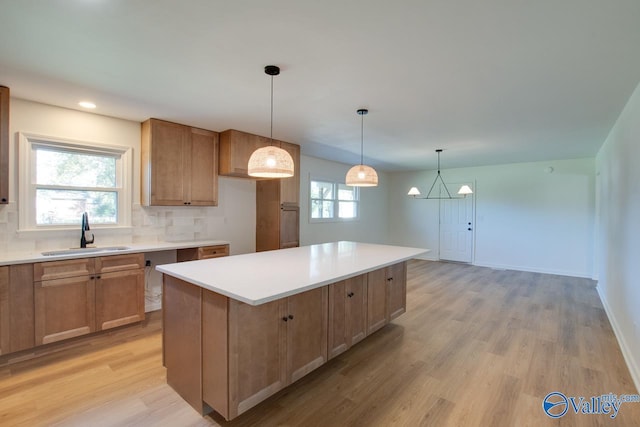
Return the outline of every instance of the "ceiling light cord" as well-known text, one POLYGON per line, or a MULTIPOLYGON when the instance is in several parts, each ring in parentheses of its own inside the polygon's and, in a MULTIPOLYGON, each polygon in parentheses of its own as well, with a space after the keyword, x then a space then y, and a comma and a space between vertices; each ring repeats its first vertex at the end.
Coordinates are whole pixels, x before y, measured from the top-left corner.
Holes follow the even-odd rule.
POLYGON ((362 165, 364 164, 363 159, 363 133, 364 125, 363 127, 364 118, 364 114, 360 114, 361 116, 361 161, 360 165, 362 165))
POLYGON ((270 100, 271 98, 270 111, 270 145, 274 146, 273 145, 273 83, 274 77, 275 76, 271 75, 271 95, 270 100))

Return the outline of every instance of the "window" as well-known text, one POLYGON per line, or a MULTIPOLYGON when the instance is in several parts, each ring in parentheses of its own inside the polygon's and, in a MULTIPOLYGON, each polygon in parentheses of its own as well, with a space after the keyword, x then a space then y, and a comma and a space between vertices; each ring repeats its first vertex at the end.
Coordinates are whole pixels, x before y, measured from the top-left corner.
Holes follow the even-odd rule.
POLYGON ((131 151, 130 147, 115 147, 20 134, 21 171, 20 176, 20 230, 68 228, 80 224, 82 212, 87 212, 92 226, 104 227, 125 226, 130 225, 131 151))
POLYGON ((358 188, 326 180, 321 180, 311 179, 310 184, 310 208, 311 221, 315 222, 326 221, 335 221, 357 219, 359 215, 358 202, 359 204, 359 195, 358 188))

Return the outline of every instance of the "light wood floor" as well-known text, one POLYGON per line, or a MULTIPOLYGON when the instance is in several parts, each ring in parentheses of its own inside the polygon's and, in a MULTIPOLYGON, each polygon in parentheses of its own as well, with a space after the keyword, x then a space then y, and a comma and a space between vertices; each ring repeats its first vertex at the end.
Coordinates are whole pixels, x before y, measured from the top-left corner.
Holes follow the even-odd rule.
POLYGON ((202 418, 166 385, 161 359, 160 316, 155 312, 144 325, 79 342, 72 348, 35 359, 0 367, 0 425, 155 426, 276 426, 548 426, 640 426, 640 403, 624 403, 617 418, 569 413, 559 420, 552 420, 542 412, 542 399, 548 392, 559 391, 571 396, 589 397, 606 393, 637 394, 592 281, 565 277, 491 269, 447 263, 412 261, 408 271, 408 312, 358 345, 228 424, 217 416, 202 418))

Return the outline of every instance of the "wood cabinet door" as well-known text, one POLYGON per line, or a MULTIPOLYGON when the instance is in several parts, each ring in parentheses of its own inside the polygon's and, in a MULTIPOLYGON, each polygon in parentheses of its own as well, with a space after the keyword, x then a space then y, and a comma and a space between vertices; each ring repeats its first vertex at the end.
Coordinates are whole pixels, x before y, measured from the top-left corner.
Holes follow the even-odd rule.
POLYGON ((50 343, 90 333, 95 331, 95 281, 91 275, 61 279, 34 282, 35 314, 35 344, 38 345, 50 343))
POLYGON ((10 343, 9 334, 10 328, 9 305, 9 266, 2 266, 0 269, 0 355, 6 354, 10 352, 10 343))
POLYGON ((255 150, 269 145, 270 141, 268 138, 232 129, 222 132, 220 136, 219 161, 219 174, 225 176, 230 176, 248 178, 248 162, 251 155, 255 150))
POLYGON ((34 272, 34 281, 39 281, 59 279, 71 277, 88 276, 94 274, 95 270, 95 265, 94 258, 79 258, 75 259, 35 263, 33 268, 34 272))
POLYGON ((387 282, 386 269, 382 268, 368 273, 367 276, 367 335, 372 333, 385 326, 388 320, 387 299, 387 282))
POLYGON ((187 200, 191 205, 204 206, 217 206, 218 190, 217 180, 218 174, 218 162, 217 158, 218 148, 218 134, 215 132, 194 128, 191 129, 190 153, 190 166, 186 171, 189 175, 188 179, 190 182, 190 193, 187 200))
POLYGON ((386 268, 388 287, 388 320, 390 321, 406 312, 406 262, 402 262, 393 265, 386 268))
POLYGON ((327 361, 328 296, 328 286, 319 288, 298 294, 287 298, 287 364, 288 384, 296 381, 305 375, 323 364, 327 361))
POLYGON ((277 249, 281 248, 280 243, 280 238, 281 206, 279 200, 280 182, 276 179, 265 179, 256 182, 256 251, 258 252, 277 249))
POLYGON ((349 348, 348 340, 349 330, 348 332, 347 303, 346 281, 339 281, 328 286, 328 302, 329 306, 328 319, 328 360, 344 352, 349 348))
POLYGON ((233 418, 285 387, 287 378, 286 371, 287 353, 286 348, 287 322, 283 321, 286 307, 286 298, 256 306, 249 305, 230 298, 229 303, 229 362, 229 419, 233 418))
POLYGON ((9 204, 9 148, 10 142, 9 119, 10 97, 10 89, 4 86, 0 86, 0 204, 9 204))
MULTIPOLYGON (((8 301, 9 339, 10 343, 9 347, 9 351, 14 352, 35 347, 35 333, 34 329, 35 325, 34 314, 34 269, 33 264, 19 264, 9 266, 8 301)), ((6 320, 7 313, 0 315, 0 316, 6 320)))
POLYGON ((144 320, 145 316, 144 307, 144 272, 141 268, 137 270, 128 270, 117 272, 97 274, 95 284, 96 330, 104 330, 144 320))
POLYGON ((280 202, 298 205, 300 204, 300 146, 298 145, 285 142, 280 142, 280 146, 290 154, 294 162, 294 176, 280 179, 280 202))
POLYGON ((292 205, 287 203, 283 203, 280 208, 280 239, 279 248, 282 249, 295 247, 299 247, 299 207, 296 205, 292 205))
POLYGON ((187 201, 185 196, 189 191, 189 181, 185 179, 191 160, 187 149, 190 139, 190 128, 183 125, 152 119, 150 121, 149 150, 150 154, 149 163, 141 166, 149 170, 142 173, 150 173, 150 204, 158 206, 171 206, 184 205, 187 201))
POLYGON ((144 253, 133 253, 129 254, 115 255, 99 257, 95 258, 95 273, 98 274, 117 272, 127 270, 135 270, 144 268, 144 253))
POLYGON ((346 280, 346 313, 348 326, 347 343, 349 347, 357 343, 365 338, 367 334, 367 275, 359 275, 346 280))

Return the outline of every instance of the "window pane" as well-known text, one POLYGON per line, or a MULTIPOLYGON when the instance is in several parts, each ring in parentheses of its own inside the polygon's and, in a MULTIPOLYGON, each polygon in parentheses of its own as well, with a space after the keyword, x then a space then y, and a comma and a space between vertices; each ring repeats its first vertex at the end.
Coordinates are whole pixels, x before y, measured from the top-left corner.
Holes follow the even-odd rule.
POLYGON ((347 186, 344 184, 338 184, 338 199, 341 200, 357 200, 356 194, 357 188, 355 187, 347 186))
POLYGON ((117 192, 60 190, 36 189, 36 223, 40 225, 81 224, 81 216, 84 211, 88 212, 90 224, 117 224, 117 192))
POLYGON ((314 219, 329 218, 333 218, 334 212, 334 201, 311 200, 311 217, 314 219))
POLYGON ((339 218, 357 218, 357 202, 347 202, 339 201, 339 218))
POLYGON ((116 187, 116 157, 96 154, 76 153, 69 151, 58 151, 38 147, 36 151, 36 184, 45 185, 54 185, 80 187, 116 187))
POLYGON ((311 189, 310 194, 312 199, 334 199, 333 192, 333 184, 329 182, 311 181, 311 189))

